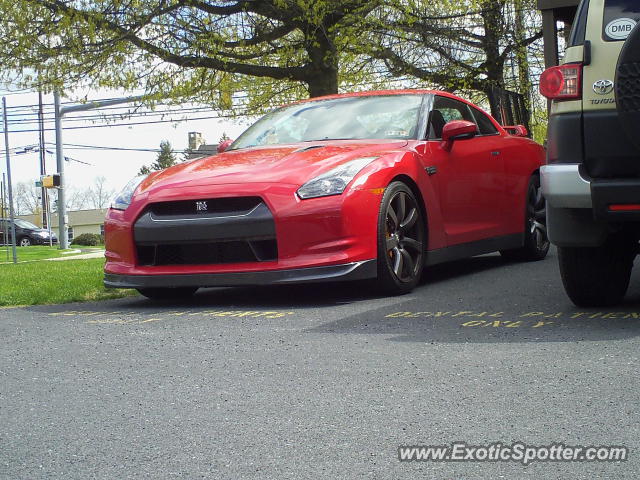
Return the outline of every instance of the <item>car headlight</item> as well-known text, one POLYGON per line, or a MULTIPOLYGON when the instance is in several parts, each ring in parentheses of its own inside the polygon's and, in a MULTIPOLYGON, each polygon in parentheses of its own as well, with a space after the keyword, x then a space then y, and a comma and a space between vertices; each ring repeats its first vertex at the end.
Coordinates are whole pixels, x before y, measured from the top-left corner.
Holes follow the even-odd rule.
POLYGON ((48 232, 44 231, 40 232, 38 232, 37 235, 42 237, 46 237, 45 238, 49 236, 48 232))
POLYGON ((130 204, 134 193, 136 189, 148 175, 141 175, 132 179, 114 198, 111 203, 111 208, 121 210, 125 210, 130 204))
POLYGON ((298 196, 302 199, 307 199, 342 194, 347 186, 360 171, 367 165, 379 157, 363 157, 344 163, 333 169, 318 176, 302 185, 297 192, 298 196))

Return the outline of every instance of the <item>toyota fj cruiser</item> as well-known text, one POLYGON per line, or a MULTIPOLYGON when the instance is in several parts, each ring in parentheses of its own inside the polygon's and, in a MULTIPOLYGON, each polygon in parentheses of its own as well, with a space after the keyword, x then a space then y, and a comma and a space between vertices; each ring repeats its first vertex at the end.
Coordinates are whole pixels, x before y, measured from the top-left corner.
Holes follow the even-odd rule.
POLYGON ((547 147, 547 165, 541 169, 542 190, 547 201, 547 220, 549 240, 557 246, 562 280, 568 296, 577 306, 600 306, 611 305, 621 301, 628 288, 633 262, 639 251, 640 229, 640 22, 640 0, 582 0, 578 8, 562 64, 546 69, 540 79, 540 92, 551 101, 547 147))

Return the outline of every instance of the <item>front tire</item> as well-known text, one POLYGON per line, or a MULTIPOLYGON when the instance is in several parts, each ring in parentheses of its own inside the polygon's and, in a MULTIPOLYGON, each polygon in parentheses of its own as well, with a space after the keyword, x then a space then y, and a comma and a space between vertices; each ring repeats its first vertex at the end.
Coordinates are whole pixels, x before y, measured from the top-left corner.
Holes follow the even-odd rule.
POLYGON ((425 225, 421 209, 413 192, 405 183, 396 180, 388 186, 383 196, 379 212, 377 237, 378 245, 378 261, 377 284, 380 290, 386 294, 404 294, 410 292, 419 282, 424 265, 425 225))
POLYGON ((633 262, 638 250, 637 242, 628 241, 617 239, 610 239, 600 247, 558 247, 559 266, 564 287, 567 294, 574 304, 580 307, 600 307, 611 306, 621 302, 628 288, 633 262))
POLYGON ((32 242, 30 238, 28 237, 21 237, 18 242, 18 245, 22 247, 27 247, 32 245, 32 242))
POLYGON ((546 219, 546 203, 541 190, 540 178, 538 174, 534 174, 530 179, 527 191, 527 195, 524 232, 524 243, 522 247, 515 249, 505 250, 501 250, 500 253, 505 259, 512 261, 538 261, 545 258, 549 250, 550 244, 547 234, 546 219))
POLYGON ((197 287, 181 287, 179 288, 141 288, 137 289, 139 293, 148 298, 154 300, 173 300, 184 299, 192 297, 198 289, 197 287))

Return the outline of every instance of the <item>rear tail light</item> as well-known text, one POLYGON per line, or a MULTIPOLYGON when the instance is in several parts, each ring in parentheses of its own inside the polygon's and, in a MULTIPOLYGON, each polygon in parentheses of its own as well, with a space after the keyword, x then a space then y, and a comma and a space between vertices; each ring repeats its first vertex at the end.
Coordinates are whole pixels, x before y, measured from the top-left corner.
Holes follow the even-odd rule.
POLYGON ((553 100, 558 100, 581 99, 581 88, 582 64, 567 64, 549 68, 543 72, 540 78, 540 93, 547 98, 553 100))

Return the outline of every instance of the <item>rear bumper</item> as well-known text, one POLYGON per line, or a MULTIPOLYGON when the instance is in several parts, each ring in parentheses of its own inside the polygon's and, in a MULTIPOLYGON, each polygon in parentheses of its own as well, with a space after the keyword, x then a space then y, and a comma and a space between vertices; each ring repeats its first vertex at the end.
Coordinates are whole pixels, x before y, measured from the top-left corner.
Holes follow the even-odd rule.
POLYGON ((549 240, 554 244, 563 247, 590 246, 590 247, 602 245, 609 234, 619 231, 637 232, 640 223, 640 210, 633 207, 640 204, 640 178, 628 179, 591 179, 584 175, 579 164, 555 164, 543 166, 541 172, 542 191, 547 201, 547 223, 549 240))
POLYGON ((582 174, 579 164, 555 164, 543 166, 541 170, 541 181, 543 194, 550 206, 556 209, 592 209, 593 220, 608 222, 633 222, 640 221, 640 209, 634 206, 640 205, 640 178, 604 179, 591 179, 582 174))
POLYGON ((554 208, 592 208, 591 187, 589 180, 583 177, 579 170, 579 164, 555 164, 542 166, 540 170, 542 191, 547 202, 554 208))
POLYGON ((610 222, 640 222, 640 178, 632 179, 599 179, 591 182, 591 188, 593 207, 593 212, 595 220, 604 220, 610 222))
POLYGON ((106 288, 161 288, 190 287, 212 287, 254 285, 269 285, 334 281, 347 281, 368 279, 377 277, 377 264, 376 259, 336 265, 308 268, 254 272, 242 272, 211 274, 142 275, 129 275, 105 273, 104 284, 106 288))

